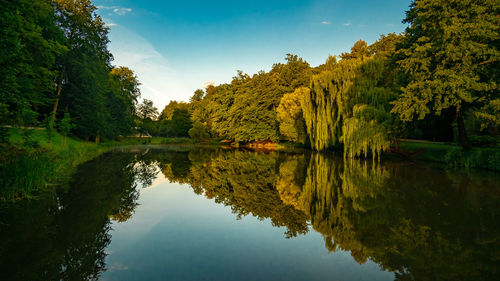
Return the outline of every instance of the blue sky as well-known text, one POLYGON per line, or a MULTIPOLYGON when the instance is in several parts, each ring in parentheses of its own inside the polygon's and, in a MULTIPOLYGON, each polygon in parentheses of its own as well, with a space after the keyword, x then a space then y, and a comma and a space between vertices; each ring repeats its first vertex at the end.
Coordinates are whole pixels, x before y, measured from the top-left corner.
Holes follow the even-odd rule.
POLYGON ((275 62, 283 62, 287 53, 297 54, 314 66, 322 64, 330 54, 335 55, 349 50, 355 41, 362 39, 372 44, 382 34, 393 32, 400 33, 406 27, 401 22, 409 5, 412 0, 298 0, 276 1, 272 0, 232 1, 210 1, 194 0, 162 1, 140 0, 95 0, 94 4, 99 7, 98 12, 110 28, 110 50, 114 56, 116 65, 128 66, 136 72, 142 85, 141 90, 143 98, 152 99, 160 110, 171 100, 180 100, 187 101, 194 91, 209 83, 219 84, 229 82, 238 69, 250 74, 263 70, 268 71, 275 62))

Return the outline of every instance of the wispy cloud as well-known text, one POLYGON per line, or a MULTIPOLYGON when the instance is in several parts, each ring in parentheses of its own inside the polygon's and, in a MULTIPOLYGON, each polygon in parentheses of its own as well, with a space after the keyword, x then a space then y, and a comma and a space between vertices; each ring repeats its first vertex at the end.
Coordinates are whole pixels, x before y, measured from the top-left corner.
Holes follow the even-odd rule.
POLYGON ((123 7, 117 6, 97 6, 98 9, 108 10, 112 10, 115 14, 122 16, 124 16, 128 13, 132 12, 133 10, 130 8, 123 7))
POLYGON ((325 25, 329 25, 332 23, 329 21, 322 21, 321 24, 325 25))
POLYGON ((154 101, 156 107, 162 109, 171 100, 188 100, 192 93, 191 89, 187 89, 182 77, 179 77, 174 69, 169 64, 166 58, 156 50, 150 42, 135 32, 128 29, 121 25, 116 25, 110 32, 110 49, 113 54, 115 64, 121 66, 126 66, 132 69, 137 75, 141 84, 140 88, 143 97, 154 101))
POLYGON ((111 27, 117 26, 117 24, 113 22, 110 18, 104 18, 103 16, 103 19, 105 23, 106 26, 111 27))
POLYGON ((352 26, 352 24, 349 20, 349 22, 343 24, 343 26, 349 27, 347 26, 352 26))
POLYGON ((205 81, 203 85, 203 88, 207 88, 208 86, 212 86, 216 84, 216 82, 214 81, 205 81))
POLYGON ((123 16, 130 12, 132 12, 132 9, 128 8, 117 8, 113 9, 113 11, 114 12, 119 15, 123 16))

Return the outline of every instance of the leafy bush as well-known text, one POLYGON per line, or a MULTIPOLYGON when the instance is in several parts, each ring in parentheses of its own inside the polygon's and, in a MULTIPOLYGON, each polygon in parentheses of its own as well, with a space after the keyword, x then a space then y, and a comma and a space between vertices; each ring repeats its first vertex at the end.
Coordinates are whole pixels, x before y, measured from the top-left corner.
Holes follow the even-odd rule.
POLYGON ((194 126, 188 131, 190 137, 194 139, 204 139, 209 138, 210 135, 209 134, 208 128, 201 123, 199 122, 195 122, 194 126))
POLYGON ((494 145, 497 143, 497 139, 494 137, 487 135, 471 135, 469 138, 471 145, 475 146, 479 146, 494 145))

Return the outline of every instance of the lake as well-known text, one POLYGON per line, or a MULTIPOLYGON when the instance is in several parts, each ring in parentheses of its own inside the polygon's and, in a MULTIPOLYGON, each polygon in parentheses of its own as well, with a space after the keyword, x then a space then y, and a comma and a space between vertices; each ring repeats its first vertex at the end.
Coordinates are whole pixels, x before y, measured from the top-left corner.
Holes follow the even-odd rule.
POLYGON ((216 148, 156 147, 132 147, 114 150, 79 166, 67 184, 16 203, 1 203, 0 208, 0 280, 495 280, 499 280, 500 246, 500 174, 482 171, 447 170, 437 166, 405 162, 349 160, 330 154, 307 152, 261 152, 216 148))

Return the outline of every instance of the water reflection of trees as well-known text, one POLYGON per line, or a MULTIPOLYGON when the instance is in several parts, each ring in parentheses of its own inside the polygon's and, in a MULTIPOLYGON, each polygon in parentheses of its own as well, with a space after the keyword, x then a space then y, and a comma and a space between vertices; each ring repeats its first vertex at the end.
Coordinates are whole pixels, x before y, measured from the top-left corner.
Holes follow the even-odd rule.
POLYGON ((276 186, 279 175, 276 171, 279 165, 277 154, 262 154, 244 151, 210 152, 199 151, 189 154, 194 161, 191 167, 190 182, 196 193, 202 193, 208 198, 213 198, 217 202, 231 207, 233 212, 240 218, 250 214, 260 219, 269 218, 274 226, 287 228, 286 236, 291 237, 307 232, 307 217, 304 212, 296 209, 292 206, 283 204, 276 186))
POLYGON ((496 183, 500 181, 500 175, 493 174, 446 172, 439 169, 405 164, 393 165, 359 161, 344 162, 343 159, 320 153, 259 153, 237 150, 196 149, 188 151, 176 151, 154 150, 107 154, 80 167, 70 184, 71 188, 61 188, 57 193, 49 192, 40 194, 38 198, 0 206, 0 280, 95 280, 104 269, 105 249, 110 241, 109 232, 111 220, 124 221, 131 217, 136 207, 140 189, 150 185, 160 170, 171 182, 188 183, 196 193, 230 207, 237 217, 252 215, 260 219, 270 219, 273 225, 286 228, 286 238, 307 233, 309 224, 324 237, 325 245, 329 251, 348 250, 359 264, 371 259, 385 269, 395 272, 397 280, 496 280, 499 274, 497 264, 500 258, 498 214, 499 191, 496 183))
POLYGON ((136 162, 137 155, 129 153, 114 153, 104 155, 79 167, 67 187, 61 187, 57 192, 49 191, 42 193, 36 198, 23 200, 14 204, 1 204, 0 212, 0 280, 96 280, 105 269, 105 249, 110 242, 109 234, 111 219, 118 221, 125 221, 131 216, 136 206, 139 193, 138 184, 150 184, 154 176, 150 162, 136 162))
MULTIPOLYGON (((183 159, 184 177, 165 175, 171 180, 190 184, 195 192, 231 207, 238 217, 251 214, 261 219, 270 218, 274 226, 288 227, 286 235, 290 237, 307 232, 307 223, 323 235, 328 251, 349 250, 355 260, 361 263, 371 260, 379 264, 382 268, 395 272, 397 280, 489 280, 498 277, 497 263, 500 258, 499 229, 497 221, 499 193, 496 183, 500 179, 498 175, 488 173, 484 176, 457 172, 446 172, 439 169, 406 164, 384 165, 361 161, 344 161, 340 158, 318 153, 311 154, 257 153, 240 151, 196 150, 175 159, 183 159)), ((177 166, 172 157, 169 166, 177 166)))

